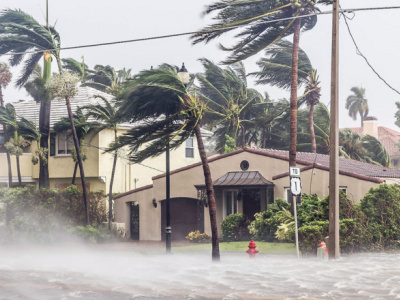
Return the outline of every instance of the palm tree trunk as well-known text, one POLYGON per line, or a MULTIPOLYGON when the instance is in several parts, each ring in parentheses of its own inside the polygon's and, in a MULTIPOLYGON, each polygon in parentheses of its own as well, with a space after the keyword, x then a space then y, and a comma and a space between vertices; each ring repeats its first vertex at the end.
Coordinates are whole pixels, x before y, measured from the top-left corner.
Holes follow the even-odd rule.
MULTIPOLYGON (((41 135, 40 142, 40 147, 45 148, 49 150, 49 145, 50 123, 50 119, 51 101, 46 99, 41 101, 40 107, 39 120, 39 131, 41 135)), ((39 186, 41 188, 49 188, 49 180, 48 157, 48 150, 45 155, 46 155, 47 163, 40 155, 39 186)))
POLYGON ((19 187, 23 186, 22 185, 22 181, 20 169, 20 164, 19 155, 16 155, 16 163, 17 167, 18 183, 19 187))
POLYGON ((363 114, 361 111, 360 113, 361 127, 362 129, 363 127, 363 114))
POLYGON ((112 190, 114 179, 115 172, 117 160, 118 155, 117 151, 115 151, 113 163, 112 172, 110 181, 109 194, 108 205, 109 203, 109 215, 108 226, 110 231, 111 231, 112 219, 113 214, 112 199, 112 190))
MULTIPOLYGON (((8 186, 11 187, 12 185, 12 178, 11 159, 10 154, 7 149, 6 152, 8 168, 8 186)), ((3 107, 4 107, 4 101, 2 91, 2 87, 0 84, 0 106, 3 107)), ((8 136, 6 130, 6 125, 3 124, 2 128, 3 126, 4 141, 8 141, 8 136)))
POLYGON ((245 126, 244 128, 243 124, 240 125, 242 129, 242 147, 243 149, 246 145, 245 136, 245 126))
POLYGON ((209 211, 210 217, 212 237, 212 261, 219 261, 220 259, 219 245, 218 236, 217 222, 216 217, 216 208, 214 192, 211 174, 206 155, 199 125, 197 124, 195 128, 195 133, 198 145, 199 152, 202 163, 208 200, 209 211))
POLYGON ((290 137, 289 160, 289 166, 296 166, 296 157, 297 135, 297 97, 298 75, 298 57, 299 49, 300 27, 301 19, 296 19, 294 23, 293 51, 292 58, 292 73, 291 86, 290 109, 290 137))
POLYGON ((309 127, 311 139, 311 149, 312 153, 316 153, 316 143, 314 127, 313 120, 314 105, 310 105, 309 118, 309 127))
POLYGON ((76 175, 78 166, 78 162, 75 162, 74 171, 72 180, 71 184, 74 185, 75 185, 76 175))
POLYGON ((83 197, 85 209, 86 226, 90 224, 89 219, 89 205, 87 197, 86 183, 85 178, 83 164, 79 145, 79 141, 77 135, 73 118, 72 110, 71 109, 69 96, 65 97, 66 102, 69 119, 70 121, 73 138, 74 143, 78 162, 79 166, 81 179, 83 193, 83 197))
POLYGON ((262 148, 265 149, 266 145, 266 128, 263 128, 262 131, 263 137, 262 148))

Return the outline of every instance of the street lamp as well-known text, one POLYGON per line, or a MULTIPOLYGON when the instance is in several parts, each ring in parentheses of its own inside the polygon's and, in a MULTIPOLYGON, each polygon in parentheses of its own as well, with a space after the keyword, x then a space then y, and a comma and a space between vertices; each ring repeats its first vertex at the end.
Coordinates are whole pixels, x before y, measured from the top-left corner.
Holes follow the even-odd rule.
MULTIPOLYGON (((166 151, 166 252, 169 253, 171 252, 171 238, 172 232, 170 220, 170 160, 169 141, 167 142, 166 151)), ((186 87, 189 82, 190 78, 189 73, 185 67, 183 62, 182 66, 177 75, 181 81, 185 86, 186 87)))

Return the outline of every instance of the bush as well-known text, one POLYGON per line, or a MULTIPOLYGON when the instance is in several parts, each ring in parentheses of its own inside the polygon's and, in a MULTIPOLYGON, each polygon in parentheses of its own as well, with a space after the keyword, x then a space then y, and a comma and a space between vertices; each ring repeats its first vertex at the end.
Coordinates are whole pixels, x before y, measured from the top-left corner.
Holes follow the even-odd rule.
POLYGON ((289 210, 289 206, 287 202, 281 199, 276 199, 276 203, 268 205, 268 210, 258 213, 254 215, 255 219, 249 226, 249 232, 254 240, 261 241, 270 241, 275 239, 275 233, 281 223, 286 221, 291 218, 291 214, 289 210))
MULTIPOLYGON (((0 189, 0 201, 6 203, 6 229, 0 237, 3 242, 49 242, 61 240, 67 232, 67 227, 83 225, 85 222, 85 212, 81 193, 76 186, 71 185, 64 190, 52 189, 54 190, 42 189, 38 189, 34 186, 30 186, 21 188, 6 188, 0 189)), ((91 225, 98 226, 106 220, 106 209, 104 203, 104 197, 101 192, 89 193, 90 212, 89 213, 91 225)))
POLYGON ((372 247, 377 249, 386 248, 393 246, 393 240, 400 240, 400 190, 398 185, 392 185, 382 184, 377 188, 372 188, 364 197, 361 201, 361 210, 365 215, 368 223, 367 232, 367 238, 372 247))
POLYGON ((248 240, 250 236, 248 228, 249 222, 243 214, 236 213, 238 214, 231 214, 226 217, 223 221, 221 225, 222 233, 223 240, 228 242, 233 241, 239 241, 248 240))
POLYGON ((201 233, 199 232, 201 231, 197 230, 189 233, 187 237, 186 235, 186 239, 190 241, 190 242, 201 243, 208 243, 211 241, 211 237, 207 234, 205 233, 201 233))
POLYGON ((86 242, 93 243, 100 243, 110 239, 111 237, 110 233, 103 227, 98 227, 98 228, 88 225, 86 226, 81 226, 71 227, 68 231, 76 236, 80 237, 81 238, 86 242))

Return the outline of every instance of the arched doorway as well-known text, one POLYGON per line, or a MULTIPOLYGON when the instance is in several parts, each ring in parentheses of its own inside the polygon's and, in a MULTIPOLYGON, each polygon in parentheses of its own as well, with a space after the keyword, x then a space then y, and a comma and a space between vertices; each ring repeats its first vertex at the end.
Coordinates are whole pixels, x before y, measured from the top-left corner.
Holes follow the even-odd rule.
MULTIPOLYGON (((202 204, 196 199, 190 198, 171 198, 170 201, 170 217, 172 232, 172 240, 184 240, 188 233, 192 231, 198 230, 203 233, 204 229, 204 208, 202 204)), ((164 199, 161 203, 161 234, 162 240, 165 240, 166 214, 166 202, 164 199)))

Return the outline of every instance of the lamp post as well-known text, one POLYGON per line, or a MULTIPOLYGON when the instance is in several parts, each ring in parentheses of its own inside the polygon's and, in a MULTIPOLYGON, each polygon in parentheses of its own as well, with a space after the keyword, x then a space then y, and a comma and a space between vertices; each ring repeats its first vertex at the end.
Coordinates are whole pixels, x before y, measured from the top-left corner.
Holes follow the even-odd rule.
MULTIPOLYGON (((166 252, 169 253, 171 252, 171 237, 172 231, 170 221, 170 160, 169 141, 167 142, 166 153, 166 252)), ((190 79, 189 73, 188 72, 183 63, 181 68, 177 74, 179 78, 184 85, 186 87, 190 79)))

